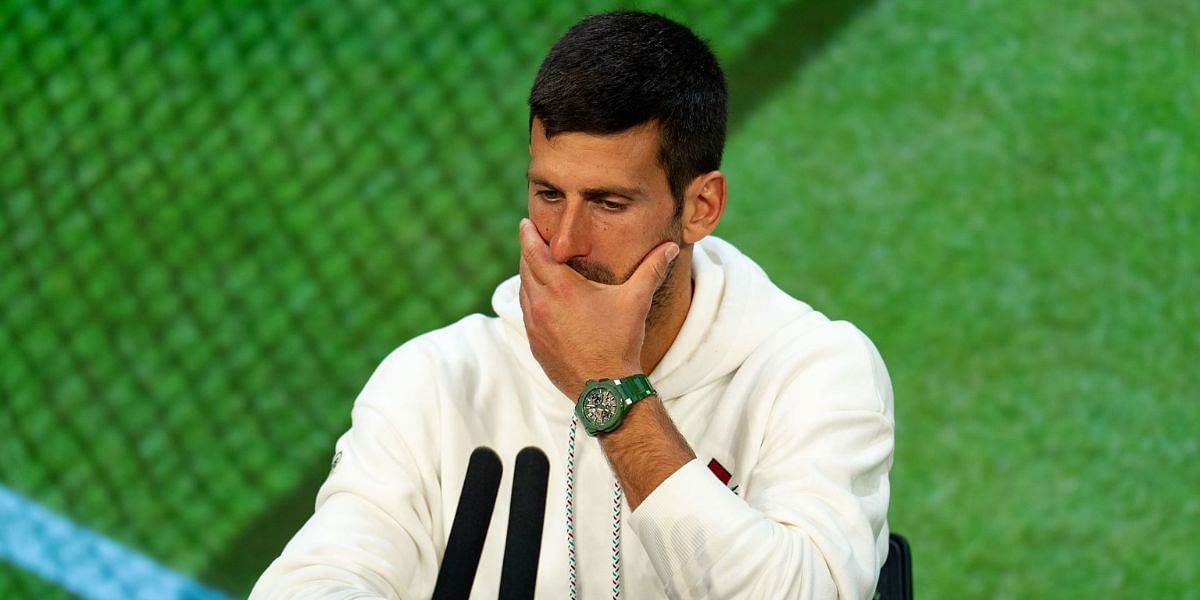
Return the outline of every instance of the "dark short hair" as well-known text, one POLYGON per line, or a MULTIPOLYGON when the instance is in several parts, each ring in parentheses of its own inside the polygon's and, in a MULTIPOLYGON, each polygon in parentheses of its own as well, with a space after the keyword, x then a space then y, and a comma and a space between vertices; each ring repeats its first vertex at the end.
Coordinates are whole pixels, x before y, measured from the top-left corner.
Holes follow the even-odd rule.
POLYGON ((541 121, 548 137, 561 132, 610 134, 655 121, 660 131, 658 159, 666 174, 679 211, 687 184, 699 175, 719 168, 725 140, 727 93, 724 75, 716 58, 705 42, 689 29, 661 15, 629 10, 592 15, 575 24, 551 49, 538 71, 529 99, 531 129, 534 117, 541 121))

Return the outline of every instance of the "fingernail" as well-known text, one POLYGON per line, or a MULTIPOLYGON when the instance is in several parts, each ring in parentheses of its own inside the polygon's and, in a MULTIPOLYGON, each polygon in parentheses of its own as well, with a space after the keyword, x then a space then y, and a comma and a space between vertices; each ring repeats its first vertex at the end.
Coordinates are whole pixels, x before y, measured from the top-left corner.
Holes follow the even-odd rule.
POLYGON ((522 218, 520 221, 519 225, 519 229, 523 231, 526 227, 529 221, 528 218, 522 218))
POLYGON ((668 248, 666 252, 666 256, 668 261, 672 261, 676 258, 680 251, 677 245, 672 244, 668 248))

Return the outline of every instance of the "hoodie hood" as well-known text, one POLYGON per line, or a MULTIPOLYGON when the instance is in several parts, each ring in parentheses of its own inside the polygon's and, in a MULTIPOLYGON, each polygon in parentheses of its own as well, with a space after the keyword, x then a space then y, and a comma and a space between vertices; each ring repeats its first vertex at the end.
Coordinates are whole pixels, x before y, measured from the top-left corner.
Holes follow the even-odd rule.
MULTIPOLYGON (((773 284, 761 268, 732 245, 716 237, 710 236, 694 245, 692 267, 694 287, 692 302, 683 326, 668 351, 649 377, 665 402, 705 386, 738 368, 755 348, 786 324, 812 311, 808 305, 789 296, 773 284)), ((503 324, 510 344, 524 367, 545 384, 555 390, 530 352, 519 300, 519 276, 514 276, 499 285, 492 297, 493 307, 503 324)))

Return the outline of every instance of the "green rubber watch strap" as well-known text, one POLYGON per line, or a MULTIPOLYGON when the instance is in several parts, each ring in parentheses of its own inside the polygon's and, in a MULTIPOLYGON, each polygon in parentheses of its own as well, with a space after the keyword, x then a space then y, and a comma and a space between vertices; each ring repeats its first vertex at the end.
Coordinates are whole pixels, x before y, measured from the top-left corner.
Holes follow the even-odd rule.
POLYGON ((647 376, 643 374, 633 374, 613 381, 624 394, 630 402, 626 405, 628 409, 635 403, 651 395, 655 395, 656 392, 651 385, 647 376))

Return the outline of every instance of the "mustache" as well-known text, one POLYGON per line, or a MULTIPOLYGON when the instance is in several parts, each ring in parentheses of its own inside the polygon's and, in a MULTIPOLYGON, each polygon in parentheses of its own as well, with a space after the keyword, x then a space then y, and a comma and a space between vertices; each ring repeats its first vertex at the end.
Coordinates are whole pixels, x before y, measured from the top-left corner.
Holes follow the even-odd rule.
POLYGON ((582 276, 594 282, 609 285, 615 285, 623 283, 632 275, 632 271, 623 278, 618 279, 612 271, 602 265, 577 257, 567 261, 567 265, 582 276))

